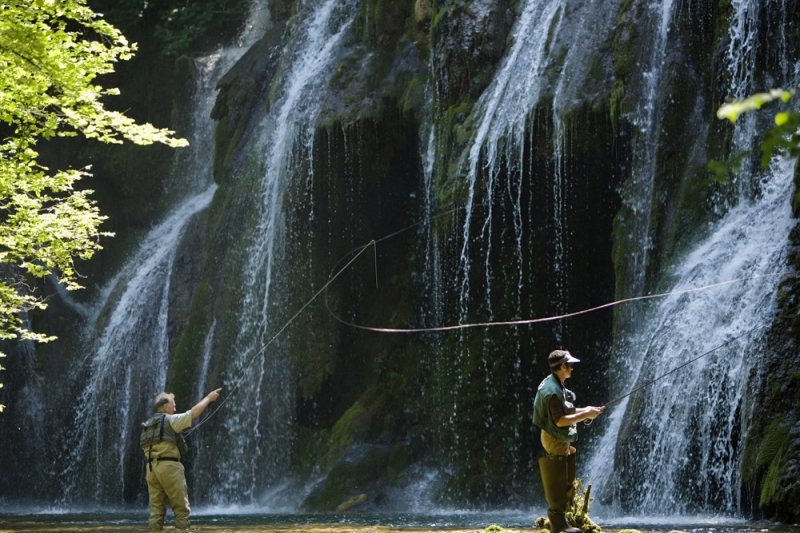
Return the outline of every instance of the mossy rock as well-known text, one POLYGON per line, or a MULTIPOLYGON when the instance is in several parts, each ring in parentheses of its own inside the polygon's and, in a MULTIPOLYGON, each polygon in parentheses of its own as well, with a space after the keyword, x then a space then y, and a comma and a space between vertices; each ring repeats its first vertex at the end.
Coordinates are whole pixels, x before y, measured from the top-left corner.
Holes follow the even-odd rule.
MULTIPOLYGON (((358 506, 371 505, 375 501, 385 501, 384 488, 392 484, 392 477, 396 480, 400 472, 411 464, 412 456, 406 445, 399 445, 390 449, 372 448, 356 459, 350 458, 343 460, 330 469, 323 483, 311 492, 302 505, 305 510, 328 512, 337 510, 342 506, 350 510, 358 506)), ((352 453, 358 453, 357 449, 352 453)))
POLYGON ((789 424, 783 419, 779 419, 774 421, 767 427, 759 449, 757 461, 757 467, 762 468, 771 464, 789 439, 789 424))

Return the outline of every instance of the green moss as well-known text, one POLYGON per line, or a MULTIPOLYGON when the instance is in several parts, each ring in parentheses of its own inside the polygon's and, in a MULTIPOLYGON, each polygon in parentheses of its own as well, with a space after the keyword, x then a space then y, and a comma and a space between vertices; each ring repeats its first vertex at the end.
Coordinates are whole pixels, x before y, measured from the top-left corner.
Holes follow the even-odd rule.
POLYGON ((620 6, 617 24, 612 46, 614 54, 613 58, 614 70, 616 78, 625 82, 628 78, 635 67, 637 59, 637 48, 639 33, 637 26, 631 19, 631 15, 629 12, 632 2, 625 0, 620 6))
MULTIPOLYGON (((437 154, 452 154, 447 159, 437 162, 437 167, 445 169, 444 178, 440 178, 440 182, 437 186, 438 200, 441 205, 465 202, 467 193, 467 185, 464 179, 465 164, 468 148, 474 134, 472 113, 475 103, 472 99, 467 98, 445 110, 441 117, 439 130, 442 134, 440 141, 444 146, 450 146, 448 150, 438 150, 437 154)), ((445 217, 437 220, 437 227, 449 227, 449 220, 445 217)), ((438 157, 447 157, 443 155, 438 157)))
POLYGON ((313 491, 302 504, 303 509, 313 511, 333 511, 355 498, 361 503, 368 499, 375 499, 380 488, 380 480, 389 477, 388 470, 402 470, 410 464, 410 456, 396 448, 388 450, 374 448, 368 451, 362 459, 351 462, 342 462, 330 469, 323 486, 313 491))
POLYGON ((335 424, 332 429, 328 450, 324 463, 331 464, 336 461, 345 450, 354 444, 358 428, 356 427, 364 418, 365 412, 361 407, 360 403, 356 401, 335 424))
POLYGON ((626 87, 621 79, 617 79, 615 82, 613 87, 610 92, 608 100, 608 106, 610 121, 614 130, 614 134, 616 135, 619 129, 619 123, 621 116, 622 103, 626 95, 626 87))
POLYGON ((197 358, 202 349, 205 338, 202 331, 207 331, 209 326, 208 322, 209 310, 211 299, 211 291, 207 280, 198 286, 192 302, 192 309, 185 329, 175 349, 167 381, 167 389, 175 394, 185 405, 190 402, 193 394, 193 384, 197 382, 195 374, 197 369, 197 358))
POLYGON ((552 43, 555 31, 559 24, 561 19, 562 11, 561 5, 559 6, 556 12, 551 20, 551 23, 548 29, 547 36, 544 49, 544 54, 545 56, 549 55, 550 47, 552 43))
POLYGON ((409 82, 405 84, 405 91, 398 104, 404 114, 408 114, 415 110, 419 109, 421 105, 425 102, 427 88, 429 81, 429 74, 427 70, 418 73, 411 78, 409 82))
POLYGON ((354 23, 355 32, 363 42, 380 46, 393 46, 404 33, 409 14, 413 12, 413 2, 409 1, 403 2, 397 2, 389 0, 368 0, 360 3, 360 8, 355 18, 354 23))
POLYGON ((770 464, 769 468, 762 482, 759 504, 760 508, 772 504, 778 492, 781 487, 780 476, 782 472, 782 454, 780 449, 778 454, 770 464))
POLYGON ((773 463, 788 440, 790 425, 783 419, 779 419, 772 422, 766 429, 762 440, 757 459, 757 466, 761 468, 773 463))

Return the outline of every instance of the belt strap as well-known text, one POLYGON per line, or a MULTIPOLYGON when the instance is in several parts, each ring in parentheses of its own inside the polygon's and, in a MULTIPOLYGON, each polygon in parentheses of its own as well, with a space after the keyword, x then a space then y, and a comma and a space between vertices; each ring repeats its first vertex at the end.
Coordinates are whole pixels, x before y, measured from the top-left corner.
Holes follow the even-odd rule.
POLYGON ((178 461, 179 463, 180 459, 179 458, 169 457, 160 457, 158 458, 152 459, 147 462, 164 461, 178 461))

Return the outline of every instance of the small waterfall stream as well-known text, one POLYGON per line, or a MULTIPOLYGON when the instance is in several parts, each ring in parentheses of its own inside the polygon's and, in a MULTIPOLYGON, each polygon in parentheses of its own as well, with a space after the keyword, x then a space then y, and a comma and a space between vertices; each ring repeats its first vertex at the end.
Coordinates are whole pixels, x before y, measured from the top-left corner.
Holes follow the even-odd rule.
POLYGON ((621 505, 614 512, 651 515, 720 513, 739 515, 743 508, 738 488, 741 483, 741 442, 752 414, 747 397, 753 370, 762 356, 760 348, 763 331, 758 325, 768 323, 774 310, 777 277, 763 277, 781 270, 785 260, 785 240, 793 221, 787 200, 792 187, 792 161, 776 161, 762 184, 762 196, 734 207, 670 274, 669 292, 715 284, 720 281, 755 276, 753 280, 696 293, 674 295, 659 303, 643 321, 631 345, 637 348, 623 364, 630 388, 649 381, 712 349, 708 356, 624 400, 610 412, 608 427, 586 472, 598 491, 621 505), (633 483, 637 491, 628 490, 633 483))
POLYGON ((241 300, 242 317, 225 384, 227 391, 236 390, 236 402, 228 405, 223 422, 226 430, 219 446, 232 451, 215 464, 222 482, 210 495, 215 504, 232 500, 252 502, 262 497, 262 490, 280 483, 288 470, 291 451, 294 392, 292 385, 290 356, 270 341, 283 324, 274 324, 273 309, 281 300, 280 279, 276 279, 275 268, 282 257, 285 234, 283 202, 287 186, 294 179, 314 180, 310 167, 306 176, 296 176, 304 161, 312 160, 314 125, 324 96, 323 83, 328 79, 353 17, 354 3, 350 0, 312 0, 302 5, 303 16, 294 28, 282 55, 287 63, 271 87, 273 99, 250 151, 263 164, 255 193, 260 199, 255 227, 251 230, 252 244, 247 251, 241 300))
MULTIPOLYGON (((87 333, 88 338, 98 335, 82 361, 75 365, 73 380, 82 387, 73 422, 64 429, 62 456, 56 461, 55 472, 62 485, 62 497, 65 503, 86 501, 122 503, 126 476, 138 474, 129 472, 132 436, 137 435, 139 424, 147 415, 151 399, 165 387, 169 365, 168 328, 168 309, 171 277, 178 247, 194 216, 208 207, 217 188, 212 178, 214 126, 209 116, 216 97, 216 83, 260 35, 267 23, 266 9, 255 9, 240 40, 233 45, 196 61, 197 78, 193 104, 190 146, 185 153, 176 153, 174 188, 178 202, 172 212, 145 237, 136 252, 106 287, 88 322, 91 326, 87 333)), ((180 400, 179 408, 190 408, 192 397, 180 400)))

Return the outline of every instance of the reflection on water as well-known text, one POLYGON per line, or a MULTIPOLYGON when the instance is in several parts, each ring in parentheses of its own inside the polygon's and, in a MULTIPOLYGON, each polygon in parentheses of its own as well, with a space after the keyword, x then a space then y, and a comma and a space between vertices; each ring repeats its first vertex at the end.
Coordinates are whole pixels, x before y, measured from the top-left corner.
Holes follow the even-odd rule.
MULTIPOLYGON (((370 533, 384 533, 399 531, 410 533, 428 531, 479 532, 494 524, 513 531, 531 531, 533 522, 538 514, 531 512, 501 511, 493 512, 444 512, 440 514, 366 513, 336 514, 267 514, 251 511, 224 514, 203 509, 193 512, 191 530, 201 533, 232 533, 236 532, 257 533, 343 533, 347 532, 370 533)), ((147 508, 138 511, 102 512, 71 512, 55 510, 38 511, 34 514, 1 512, 0 517, 0 533, 16 531, 45 532, 130 532, 147 531, 147 508)), ((605 521, 595 518, 606 532, 616 533, 623 528, 634 528, 646 532, 660 533, 675 530, 694 533, 800 533, 800 527, 766 523, 747 523, 711 517, 679 517, 655 519, 645 525, 640 517, 628 523, 624 518, 605 521)), ((171 512, 167 518, 167 525, 171 527, 171 512)))

